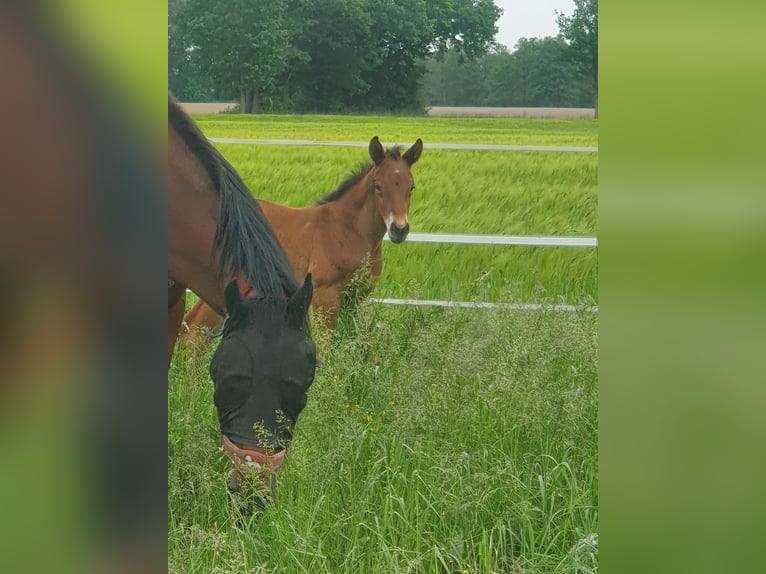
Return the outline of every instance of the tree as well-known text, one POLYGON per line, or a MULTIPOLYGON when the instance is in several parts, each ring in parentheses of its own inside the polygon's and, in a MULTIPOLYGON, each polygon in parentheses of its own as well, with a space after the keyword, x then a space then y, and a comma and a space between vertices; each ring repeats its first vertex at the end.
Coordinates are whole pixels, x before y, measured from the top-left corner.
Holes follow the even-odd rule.
POLYGON ((361 94, 367 93, 370 87, 361 76, 372 67, 371 32, 372 17, 366 8, 366 0, 288 0, 288 28, 290 47, 288 65, 279 81, 290 104, 304 111, 333 112, 342 111, 345 105, 361 94))
POLYGON ((195 94, 211 85, 213 93, 240 99, 243 112, 257 111, 266 98, 281 109, 330 112, 349 110, 423 110, 420 92, 425 71, 423 61, 428 56, 453 51, 461 61, 482 57, 492 44, 501 10, 490 0, 169 0, 169 85, 195 94))
POLYGON ((491 60, 489 56, 467 62, 460 63, 460 57, 456 50, 450 50, 441 58, 430 58, 426 60, 427 73, 424 79, 424 101, 427 106, 480 106, 485 105, 487 97, 487 88, 486 63, 491 60))
POLYGON ((574 0, 575 8, 573 15, 569 16, 557 12, 557 22, 561 36, 569 43, 572 54, 584 71, 592 77, 594 84, 594 104, 596 117, 598 117, 598 0, 574 0))
POLYGON ((523 38, 517 43, 515 52, 511 53, 499 48, 479 59, 460 63, 457 52, 450 50, 440 61, 433 58, 427 61, 428 72, 424 80, 424 95, 426 105, 473 106, 587 107, 591 105, 593 94, 589 77, 581 73, 576 63, 568 54, 569 47, 561 37, 523 38))
POLYGON ((217 95, 215 87, 211 79, 200 71, 196 61, 192 56, 192 52, 179 24, 179 16, 188 0, 169 0, 168 5, 168 89, 181 101, 193 102, 198 101, 206 102, 215 99, 217 95))
POLYGON ((208 76, 219 90, 239 99, 242 113, 255 113, 260 111, 263 98, 272 92, 275 79, 283 70, 287 62, 288 40, 285 24, 285 14, 286 6, 284 0, 255 1, 251 0, 186 0, 185 4, 179 8, 178 21, 191 58, 202 73, 208 76))
POLYGON ((541 107, 578 107, 589 104, 592 92, 587 89, 583 90, 583 75, 576 64, 568 55, 568 47, 562 38, 547 37, 545 38, 523 38, 519 40, 512 55, 512 66, 509 72, 511 79, 516 85, 516 92, 512 92, 517 102, 509 105, 541 107))
POLYGON ((374 16, 373 33, 377 58, 375 66, 364 76, 371 87, 367 100, 368 106, 377 109, 423 109, 419 97, 425 73, 424 58, 434 54, 442 55, 451 50, 455 52, 460 60, 477 58, 487 53, 497 31, 496 23, 502 12, 491 0, 369 0, 370 12, 374 16))
POLYGON ((472 59, 484 56, 494 41, 494 37, 498 30, 495 24, 504 11, 495 5, 494 0, 426 0, 428 15, 433 32, 430 52, 443 53, 451 49, 457 54, 461 62, 466 58, 472 59))

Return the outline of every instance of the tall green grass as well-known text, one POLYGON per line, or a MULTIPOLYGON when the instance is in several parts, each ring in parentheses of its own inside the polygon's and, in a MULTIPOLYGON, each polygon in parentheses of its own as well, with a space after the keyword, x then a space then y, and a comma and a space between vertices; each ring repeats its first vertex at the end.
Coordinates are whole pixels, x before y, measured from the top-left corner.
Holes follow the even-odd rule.
MULTIPOLYGON (((597 318, 594 314, 387 307, 362 300, 342 314, 336 333, 317 332, 322 363, 279 480, 279 499, 258 517, 242 518, 226 489, 230 464, 218 445, 218 427, 207 369, 212 348, 201 353, 179 352, 169 374, 169 568, 171 572, 470 573, 588 573, 597 571, 597 318)), ((429 151, 428 142, 453 142, 597 145, 596 121, 466 120, 423 118, 358 118, 319 116, 213 116, 198 119, 209 136, 367 141, 372 135, 407 145, 422 136, 427 147, 413 171, 417 185, 410 215, 412 231, 506 234, 593 235, 597 233, 597 156, 582 154, 429 151)), ((588 302, 597 299, 596 251, 592 249, 404 244, 384 246, 384 271, 374 295, 526 302, 588 302)), ((223 145, 219 146, 257 196, 293 206, 307 205, 334 188, 346 173, 368 157, 363 149, 223 145)))
POLYGON ((374 297, 385 297, 466 301, 588 305, 597 303, 598 284, 597 253, 593 248, 568 248, 513 246, 485 246, 410 244, 393 245, 386 243, 383 248, 383 273, 373 293, 374 297))
MULTIPOLYGON (((432 232, 535 235, 597 235, 597 156, 588 154, 451 151, 426 149, 413 170, 416 186, 412 199, 409 218, 412 232, 432 232)), ((384 271, 375 293, 381 296, 496 300, 502 296, 525 302, 537 300, 575 304, 597 300, 597 279, 596 252, 593 248, 420 245, 404 243, 384 246, 384 271), (475 281, 489 273, 478 286, 475 281)), ((341 148, 276 147, 247 145, 220 145, 221 152, 233 163, 255 196, 295 207, 311 205, 321 196, 333 190, 349 171, 368 158, 366 149, 341 148)))
POLYGON ((596 319, 592 314, 525 313, 496 311, 393 308, 363 304, 343 322, 335 336, 317 333, 322 361, 286 463, 279 472, 279 499, 258 517, 240 518, 226 491, 229 464, 218 445, 218 432, 205 354, 196 361, 182 354, 175 358, 169 380, 169 564, 171 572, 423 572, 595 572, 597 556, 596 319))

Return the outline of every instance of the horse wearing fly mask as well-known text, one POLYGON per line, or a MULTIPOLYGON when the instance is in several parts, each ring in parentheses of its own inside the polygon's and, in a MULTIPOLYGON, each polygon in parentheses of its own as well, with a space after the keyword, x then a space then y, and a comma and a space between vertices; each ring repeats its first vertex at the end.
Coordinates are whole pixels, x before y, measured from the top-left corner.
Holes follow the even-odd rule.
POLYGON ((317 362, 308 324, 308 313, 313 291, 311 275, 307 273, 301 287, 294 279, 282 248, 258 205, 234 169, 208 141, 189 117, 169 97, 168 118, 168 357, 170 361, 183 312, 186 288, 192 290, 220 314, 228 316, 221 341, 209 368, 215 386, 214 401, 218 414, 223 447, 234 467, 230 488, 236 491, 244 478, 255 474, 273 491, 273 473, 282 463, 299 415, 305 405, 317 362))

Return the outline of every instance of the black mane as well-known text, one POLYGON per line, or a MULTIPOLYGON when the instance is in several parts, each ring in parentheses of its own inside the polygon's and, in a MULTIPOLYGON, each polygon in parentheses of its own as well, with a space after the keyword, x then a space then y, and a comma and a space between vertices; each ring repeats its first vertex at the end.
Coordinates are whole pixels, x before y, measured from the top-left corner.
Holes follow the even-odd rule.
POLYGON ((169 95, 168 123, 203 166, 218 193, 219 205, 217 225, 213 245, 213 255, 218 256, 218 270, 221 275, 233 278, 241 271, 249 285, 258 293, 267 297, 291 296, 297 289, 298 285, 292 275, 287 258, 268 221, 247 187, 232 166, 211 144, 192 120, 169 95))
MULTIPOLYGON (((317 200, 316 204, 320 205, 332 202, 341 198, 361 180, 369 171, 373 166, 372 162, 367 162, 359 165, 357 169, 351 172, 338 186, 334 191, 317 200)), ((401 146, 396 145, 389 150, 386 154, 390 159, 397 160, 401 157, 401 146)))

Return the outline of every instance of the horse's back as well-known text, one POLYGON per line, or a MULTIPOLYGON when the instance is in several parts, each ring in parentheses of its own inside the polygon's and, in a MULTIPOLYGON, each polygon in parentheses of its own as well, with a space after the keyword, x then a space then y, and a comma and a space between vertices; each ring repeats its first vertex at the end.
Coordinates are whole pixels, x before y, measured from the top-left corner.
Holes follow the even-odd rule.
POLYGON ((284 249, 296 279, 302 282, 305 274, 309 272, 313 253, 317 239, 323 234, 317 230, 316 207, 295 208, 260 199, 257 199, 258 203, 284 249))

